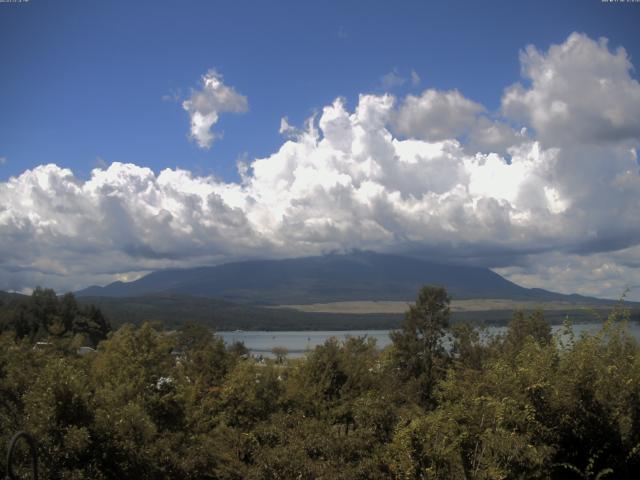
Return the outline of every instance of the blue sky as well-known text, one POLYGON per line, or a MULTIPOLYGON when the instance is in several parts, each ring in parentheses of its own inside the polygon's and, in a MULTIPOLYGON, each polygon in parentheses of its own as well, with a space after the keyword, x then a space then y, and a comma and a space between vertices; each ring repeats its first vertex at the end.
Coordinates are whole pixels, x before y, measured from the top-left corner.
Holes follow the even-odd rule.
POLYGON ((420 86, 406 82, 393 93, 418 92, 425 88, 458 89, 463 95, 492 109, 498 108, 504 87, 520 79, 518 51, 530 43, 542 47, 563 41, 572 31, 584 32, 592 38, 607 37, 613 46, 624 45, 632 60, 640 58, 640 8, 632 4, 603 4, 599 0, 507 2, 344 1, 328 2, 286 1, 260 2, 222 1, 31 1, 23 4, 0 4, 0 155, 7 160, 0 168, 0 180, 21 173, 24 169, 51 162, 70 168, 85 178, 99 160, 129 162, 158 169, 180 166, 202 174, 214 174, 230 180, 237 177, 235 163, 239 156, 260 157, 273 153, 283 140, 278 133, 280 118, 287 115, 292 124, 301 124, 310 114, 342 95, 352 107, 361 92, 382 92, 381 77, 393 70, 407 79, 413 69, 421 78, 420 86), (225 136, 206 152, 188 140, 188 116, 177 101, 162 101, 163 96, 177 96, 181 102, 209 68, 214 68, 240 93, 248 97, 249 111, 243 115, 223 115, 217 127, 225 136))
POLYGON ((629 298, 640 300, 640 82, 640 3, 601 1, 266 1, 28 1, 0 4, 0 290, 28 291, 38 284, 64 290, 135 278, 155 269, 213 264, 249 258, 281 258, 355 249, 369 249, 485 266, 524 286, 614 298, 630 287, 629 298))

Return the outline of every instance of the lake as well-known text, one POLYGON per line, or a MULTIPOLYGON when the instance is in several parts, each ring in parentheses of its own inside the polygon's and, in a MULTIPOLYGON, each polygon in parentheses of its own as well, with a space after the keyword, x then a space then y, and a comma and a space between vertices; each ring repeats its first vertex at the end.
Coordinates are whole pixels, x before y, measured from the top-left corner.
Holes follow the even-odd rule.
MULTIPOLYGON (((350 330, 348 331, 235 331, 231 332, 227 331, 215 332, 228 344, 235 342, 243 342, 253 355, 261 355, 267 357, 273 356, 271 352, 274 347, 283 347, 287 349, 290 357, 300 357, 306 352, 323 343, 332 336, 342 341, 348 337, 365 337, 374 338, 378 347, 382 349, 391 343, 389 335, 390 330, 350 330)), ((586 332, 595 332, 601 327, 602 323, 586 323, 582 324, 575 324, 572 329, 577 337, 586 332)), ((640 322, 630 322, 629 329, 635 338, 640 342, 640 322)), ((494 335, 506 332, 506 327, 486 327, 486 335, 494 335)), ((564 327, 561 325, 553 325, 551 330, 555 333, 564 327)))

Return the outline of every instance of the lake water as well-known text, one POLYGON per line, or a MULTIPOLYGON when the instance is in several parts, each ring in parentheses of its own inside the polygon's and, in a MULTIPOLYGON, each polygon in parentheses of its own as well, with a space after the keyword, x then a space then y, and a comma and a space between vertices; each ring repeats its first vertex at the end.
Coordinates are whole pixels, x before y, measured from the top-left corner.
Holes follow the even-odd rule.
MULTIPOLYGON (((365 337, 374 338, 378 347, 382 349, 391 343, 389 335, 390 330, 351 330, 347 331, 253 331, 215 332, 228 344, 235 342, 243 342, 253 355, 272 356, 272 348, 277 347, 287 348, 289 357, 298 357, 317 346, 322 344, 332 336, 342 341, 348 337, 365 337)), ((573 329, 576 338, 585 332, 595 332, 601 327, 601 323, 574 324, 573 329)), ((631 322, 628 327, 635 338, 640 342, 640 322, 631 322)), ((497 335, 505 332, 507 327, 487 327, 486 331, 487 335, 497 335)), ((555 325, 551 327, 554 333, 562 329, 563 325, 555 325)))

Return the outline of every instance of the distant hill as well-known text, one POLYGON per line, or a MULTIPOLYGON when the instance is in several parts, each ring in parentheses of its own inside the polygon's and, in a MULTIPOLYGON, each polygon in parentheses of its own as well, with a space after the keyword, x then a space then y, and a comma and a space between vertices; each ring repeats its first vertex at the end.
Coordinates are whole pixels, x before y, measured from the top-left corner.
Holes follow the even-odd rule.
MULTIPOLYGON (((187 321, 199 322, 217 330, 252 329, 277 330, 326 330, 396 328, 402 320, 404 308, 381 309, 385 301, 393 303, 413 302, 420 288, 426 284, 444 285, 453 298, 453 322, 462 320, 502 324, 508 321, 516 308, 544 308, 546 318, 553 322, 561 322, 567 314, 575 321, 591 321, 595 310, 604 315, 615 302, 574 295, 564 295, 544 290, 524 288, 485 268, 431 262, 404 256, 361 252, 281 260, 267 260, 236 262, 217 266, 157 271, 132 282, 115 282, 104 287, 95 286, 75 293, 80 303, 97 305, 115 326, 124 323, 158 322, 172 329, 187 321), (355 302, 348 309, 334 302, 355 302)), ((0 292, 0 312, 27 297, 0 292)), ((627 304, 637 319, 640 304, 627 304)))
POLYGON ((80 303, 97 305, 116 327, 124 323, 140 324, 147 321, 160 324, 169 329, 177 328, 188 321, 206 325, 216 330, 335 330, 384 329, 397 328, 403 318, 403 314, 337 314, 300 312, 293 309, 262 307, 203 297, 194 297, 185 295, 160 294, 135 297, 85 297, 79 298, 80 303))
POLYGON ((527 289, 509 281, 487 268, 446 264, 407 257, 369 252, 348 253, 280 260, 257 260, 229 263, 216 266, 156 271, 132 282, 115 282, 104 287, 94 286, 75 293, 80 297, 138 297, 152 295, 182 295, 220 299, 238 303, 258 305, 280 305, 362 300, 413 300, 422 285, 433 284, 445 286, 454 299, 483 299, 490 298, 520 300, 591 302, 596 299, 575 295, 564 295, 540 289, 527 289))
MULTIPOLYGON (((171 294, 158 294, 135 297, 85 297, 79 298, 80 303, 97 305, 115 327, 125 323, 139 324, 146 321, 155 322, 169 329, 177 328, 188 320, 206 325, 216 330, 362 330, 389 329, 398 328, 404 316, 404 313, 348 313, 344 312, 336 313, 309 312, 288 308, 276 308, 242 304, 211 298, 171 294)), ((567 315, 576 323, 597 321, 599 315, 602 319, 608 315, 610 307, 601 305, 584 308, 578 305, 556 305, 552 303, 543 303, 545 318, 552 323, 561 323, 567 315)), ((514 310, 518 308, 515 300, 511 306, 507 300, 504 308, 492 310, 460 311, 457 307, 458 302, 454 301, 452 312, 452 322, 464 321, 497 325, 505 325, 513 316, 514 310)), ((632 310, 632 318, 636 321, 640 320, 640 311, 637 307, 632 310)))

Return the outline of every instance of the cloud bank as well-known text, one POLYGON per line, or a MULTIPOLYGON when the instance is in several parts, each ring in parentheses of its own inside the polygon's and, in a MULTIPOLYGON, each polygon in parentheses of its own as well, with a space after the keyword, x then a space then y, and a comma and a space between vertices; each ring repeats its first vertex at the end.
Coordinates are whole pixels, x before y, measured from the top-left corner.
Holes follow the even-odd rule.
MULTIPOLYGON (((619 296, 626 285, 640 285, 640 178, 637 151, 640 135, 640 85, 631 75, 632 66, 623 48, 611 52, 605 40, 596 41, 574 33, 562 44, 552 46, 546 53, 529 46, 521 54, 523 83, 505 88, 500 112, 492 112, 456 91, 425 90, 421 95, 398 99, 391 95, 360 95, 353 110, 340 97, 299 130, 284 120, 280 130, 288 137, 273 155, 252 160, 241 169, 242 182, 228 182, 178 169, 155 172, 137 165, 116 163, 92 171, 90 179, 82 181, 71 171, 49 163, 0 184, 0 289, 19 290, 39 284, 65 289, 133 277, 151 269, 208 264, 251 257, 289 257, 356 248, 404 253, 489 266, 524 285, 595 295, 619 296)), ((210 130, 219 112, 246 110, 246 99, 226 87, 214 72, 184 105, 192 117, 192 136, 205 147, 213 140, 210 130)))

